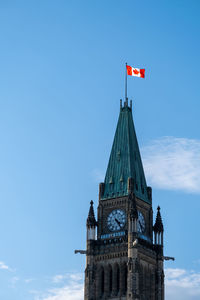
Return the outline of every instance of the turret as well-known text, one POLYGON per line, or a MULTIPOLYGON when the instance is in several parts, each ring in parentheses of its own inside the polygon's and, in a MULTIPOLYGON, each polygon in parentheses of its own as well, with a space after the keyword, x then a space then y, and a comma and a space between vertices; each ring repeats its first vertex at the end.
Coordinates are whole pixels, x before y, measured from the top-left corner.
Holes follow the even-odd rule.
POLYGON ((153 227, 154 235, 154 241, 155 245, 158 245, 163 246, 163 235, 164 229, 161 216, 160 211, 160 206, 158 206, 157 209, 157 214, 155 223, 153 227))
POLYGON ((91 199, 90 206, 90 207, 87 220, 87 240, 95 240, 96 238, 96 227, 97 223, 95 218, 93 206, 93 202, 91 199))

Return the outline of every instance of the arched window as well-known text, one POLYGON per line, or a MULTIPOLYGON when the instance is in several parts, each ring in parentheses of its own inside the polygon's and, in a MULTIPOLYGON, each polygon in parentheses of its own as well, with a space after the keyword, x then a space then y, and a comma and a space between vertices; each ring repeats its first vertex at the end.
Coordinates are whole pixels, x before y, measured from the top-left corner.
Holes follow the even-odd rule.
POLYGON ((113 273, 112 268, 110 265, 108 270, 109 274, 109 291, 110 295, 112 292, 113 278, 113 273))
POLYGON ((120 286, 120 270, 118 265, 117 264, 116 275, 116 288, 117 294, 119 292, 120 286))
POLYGON ((102 266, 101 273, 101 293, 103 296, 104 292, 104 270, 102 266))
POLYGON ((128 273, 127 266, 127 262, 126 264, 125 262, 121 264, 120 267, 120 291, 121 295, 125 295, 127 291, 127 277, 128 273))
POLYGON ((96 277, 95 275, 96 283, 96 299, 100 299, 103 296, 105 288, 104 285, 105 277, 105 273, 104 269, 102 265, 98 265, 97 268, 96 277))

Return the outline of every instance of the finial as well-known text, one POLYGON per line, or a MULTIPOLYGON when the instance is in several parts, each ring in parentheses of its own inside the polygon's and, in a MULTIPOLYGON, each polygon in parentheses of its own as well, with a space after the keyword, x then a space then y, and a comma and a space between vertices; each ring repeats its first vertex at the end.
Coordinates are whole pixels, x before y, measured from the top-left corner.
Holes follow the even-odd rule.
POLYGON ((122 99, 120 99, 120 111, 122 108, 122 99))
POLYGON ((157 210, 160 211, 160 206, 159 207, 158 205, 157 210))
POLYGON ((130 107, 132 111, 132 100, 130 100, 130 107))
POLYGON ((90 202, 91 207, 92 205, 93 207, 93 203, 94 203, 92 199, 90 202))

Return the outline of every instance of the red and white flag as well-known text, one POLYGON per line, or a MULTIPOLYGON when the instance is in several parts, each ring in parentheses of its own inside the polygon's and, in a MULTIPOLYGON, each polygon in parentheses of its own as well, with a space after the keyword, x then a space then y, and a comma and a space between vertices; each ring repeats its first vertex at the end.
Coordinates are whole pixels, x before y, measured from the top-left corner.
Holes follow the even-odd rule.
POLYGON ((141 69, 132 67, 127 65, 126 67, 127 69, 127 75, 128 75, 144 78, 145 76, 145 69, 141 69))

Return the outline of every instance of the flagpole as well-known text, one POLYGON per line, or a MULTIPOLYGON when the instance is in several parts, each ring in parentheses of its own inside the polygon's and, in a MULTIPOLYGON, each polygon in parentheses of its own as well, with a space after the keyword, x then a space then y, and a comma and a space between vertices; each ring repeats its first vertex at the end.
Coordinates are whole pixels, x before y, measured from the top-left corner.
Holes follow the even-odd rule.
POLYGON ((125 69, 125 102, 127 103, 128 98, 127 97, 127 64, 126 62, 125 69))

